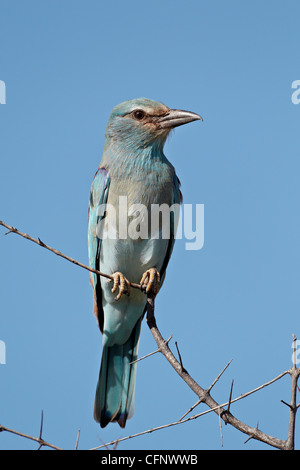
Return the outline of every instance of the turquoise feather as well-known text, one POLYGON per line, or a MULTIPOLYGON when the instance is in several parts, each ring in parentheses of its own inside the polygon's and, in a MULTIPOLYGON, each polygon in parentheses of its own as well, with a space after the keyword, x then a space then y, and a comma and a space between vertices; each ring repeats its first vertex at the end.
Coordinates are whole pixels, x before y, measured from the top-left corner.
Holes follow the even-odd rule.
MULTIPOLYGON (((181 204, 180 184, 173 167, 163 153, 164 143, 171 128, 176 126, 180 115, 178 111, 174 112, 161 103, 141 98, 122 103, 113 109, 106 128, 104 150, 101 162, 92 184, 90 195, 88 240, 90 266, 107 274, 120 272, 131 282, 139 283, 144 272, 151 268, 155 268, 164 276, 173 249, 176 227, 172 217, 170 239, 131 238, 101 239, 98 230, 100 221, 111 227, 113 221, 109 206, 115 207, 118 221, 118 205, 120 196, 127 196, 128 208, 135 204, 143 204, 150 212, 152 204, 181 204), (140 121, 135 115, 137 109, 145 116, 140 121), (98 212, 102 204, 107 204, 107 212, 98 212)), ((95 274, 90 274, 94 295, 94 309, 103 338, 103 350, 94 408, 94 418, 103 428, 110 422, 118 422, 120 426, 124 427, 128 418, 133 414, 136 374, 136 364, 131 363, 137 359, 141 322, 146 308, 146 295, 138 289, 132 289, 130 296, 123 295, 119 301, 115 301, 115 295, 111 291, 111 283, 95 274)), ((188 122, 200 118, 190 112, 188 122)), ((181 119, 187 119, 188 112, 181 112, 181 119)))

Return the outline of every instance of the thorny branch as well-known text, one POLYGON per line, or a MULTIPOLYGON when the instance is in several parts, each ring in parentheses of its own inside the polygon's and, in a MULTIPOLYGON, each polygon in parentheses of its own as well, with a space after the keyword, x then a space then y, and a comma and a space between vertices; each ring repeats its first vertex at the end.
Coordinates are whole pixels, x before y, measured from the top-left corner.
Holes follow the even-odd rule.
MULTIPOLYGON (((273 447, 284 450, 294 450, 295 425, 295 421, 297 409, 296 403, 297 383, 300 373, 300 369, 296 367, 296 338, 293 334, 294 353, 293 367, 279 376, 279 378, 289 373, 292 379, 292 394, 290 406, 290 417, 289 422, 288 437, 286 441, 277 438, 269 435, 259 430, 258 427, 254 428, 242 422, 232 415, 229 409, 224 409, 224 405, 219 405, 212 397, 209 390, 202 388, 183 368, 173 354, 158 330, 154 314, 154 296, 148 296, 147 303, 147 323, 156 342, 158 347, 174 369, 187 384, 195 393, 199 399, 197 404, 204 403, 212 410, 221 417, 226 424, 230 424, 234 427, 252 438, 263 442, 273 447)), ((228 404, 232 404, 234 400, 230 398, 228 404)))
MULTIPOLYGON (((296 365, 296 338, 293 334, 293 364, 291 368, 283 372, 275 378, 251 391, 242 395, 238 398, 232 399, 233 381, 232 383, 228 402, 220 405, 212 397, 210 392, 215 384, 230 364, 228 363, 209 388, 204 390, 189 374, 183 366, 182 359, 178 349, 179 362, 175 357, 169 347, 169 342, 171 338, 165 341, 157 327, 154 311, 155 294, 148 294, 147 299, 147 324, 159 348, 145 357, 147 357, 158 352, 162 353, 176 372, 194 392, 198 398, 197 402, 177 421, 113 441, 97 447, 91 450, 99 449, 105 447, 148 433, 183 423, 197 418, 211 412, 215 412, 225 423, 231 425, 243 433, 247 434, 250 437, 244 442, 248 442, 251 439, 255 439, 276 448, 283 450, 294 450, 295 446, 295 430, 296 414, 300 404, 297 404, 297 399, 298 381, 300 374, 300 369, 296 365), (289 373, 292 382, 291 389, 291 400, 289 404, 285 403, 289 408, 289 416, 288 435, 286 440, 282 440, 267 434, 258 429, 258 425, 254 428, 244 423, 235 417, 230 411, 230 407, 233 403, 246 397, 272 384, 289 373), (185 418, 200 403, 207 405, 209 409, 201 413, 185 418)), ((57 255, 89 271, 109 279, 113 280, 112 276, 93 269, 65 255, 59 251, 43 243, 40 239, 36 239, 25 233, 24 233, 0 220, 0 224, 9 230, 4 234, 15 233, 43 247, 57 255)), ((42 414, 40 434, 38 438, 33 437, 10 429, 0 425, 0 431, 6 431, 30 439, 39 443, 39 449, 43 446, 47 446, 54 449, 60 450, 60 448, 42 440, 43 414, 42 414)), ((140 284, 130 283, 133 288, 141 289, 140 284)), ((78 433, 75 448, 78 448, 79 431, 78 433)))
MULTIPOLYGON (((61 257, 78 266, 91 272, 111 280, 114 281, 114 277, 89 267, 66 255, 44 243, 40 238, 36 239, 25 233, 20 232, 19 230, 14 227, 7 224, 0 220, 0 225, 1 225, 9 230, 3 235, 7 235, 11 233, 15 233, 21 236, 26 239, 31 241, 44 248, 50 251, 56 255, 61 257)), ((141 289, 141 285, 134 283, 129 284, 134 288, 141 289)))
POLYGON ((38 443, 39 445, 38 450, 40 450, 43 446, 48 447, 55 450, 62 450, 61 448, 54 445, 46 441, 42 438, 43 422, 43 412, 42 410, 41 419, 40 430, 39 437, 34 437, 8 428, 1 425, 0 426, 0 432, 4 432, 5 431, 24 438, 28 439, 38 443))

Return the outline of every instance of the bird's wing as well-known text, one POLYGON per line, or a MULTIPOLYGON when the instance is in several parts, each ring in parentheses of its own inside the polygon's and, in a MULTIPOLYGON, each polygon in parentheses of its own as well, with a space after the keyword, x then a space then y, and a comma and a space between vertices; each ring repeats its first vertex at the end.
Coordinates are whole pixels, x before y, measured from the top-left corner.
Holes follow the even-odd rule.
MULTIPOLYGON (((175 237, 177 229, 178 219, 173 211, 170 211, 170 237, 167 249, 163 263, 160 271, 161 279, 161 287, 164 280, 167 266, 169 262, 173 249, 175 241, 175 237)), ((180 189, 180 182, 177 176, 175 174, 173 182, 174 184, 174 188, 173 199, 172 204, 175 204, 179 206, 182 202, 182 195, 180 189)))
MULTIPOLYGON (((101 234, 101 227, 103 227, 103 220, 105 216, 105 206, 107 202, 110 180, 108 171, 104 168, 99 168, 96 173, 93 180, 90 191, 89 212, 88 235, 89 265, 90 264, 91 269, 100 270, 100 253, 102 241, 101 234)), ((97 318, 101 332, 103 329, 103 317, 102 298, 101 281, 100 276, 94 273, 91 273, 91 282, 94 293, 94 312, 97 318)))

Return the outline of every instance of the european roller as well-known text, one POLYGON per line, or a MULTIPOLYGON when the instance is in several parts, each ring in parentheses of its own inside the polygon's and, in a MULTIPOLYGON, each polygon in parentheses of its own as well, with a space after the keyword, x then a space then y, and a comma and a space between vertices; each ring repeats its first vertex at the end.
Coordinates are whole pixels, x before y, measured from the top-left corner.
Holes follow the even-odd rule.
POLYGON ((151 291, 157 293, 163 281, 174 244, 176 225, 172 211, 170 211, 170 231, 168 237, 152 236, 148 223, 151 225, 151 206, 166 204, 170 207, 181 202, 180 183, 173 166, 163 153, 164 144, 169 133, 173 128, 202 118, 197 114, 191 112, 168 108, 164 104, 144 98, 140 98, 121 103, 112 110, 106 129, 103 156, 93 180, 90 193, 88 238, 90 267, 113 276, 112 284, 103 277, 90 273, 94 296, 94 310, 103 338, 103 347, 101 364, 94 405, 94 418, 103 428, 110 422, 118 422, 121 427, 125 427, 127 419, 132 416, 134 409, 136 366, 141 325, 147 302, 146 294, 151 291), (130 233, 130 223, 139 217, 139 224, 134 225, 136 230, 130 233), (141 289, 130 289, 130 282, 141 284, 141 289), (139 234, 140 225, 148 227, 147 233, 139 234), (121 208, 120 201, 126 201, 126 205, 121 208), (142 217, 140 207, 145 207, 142 217))

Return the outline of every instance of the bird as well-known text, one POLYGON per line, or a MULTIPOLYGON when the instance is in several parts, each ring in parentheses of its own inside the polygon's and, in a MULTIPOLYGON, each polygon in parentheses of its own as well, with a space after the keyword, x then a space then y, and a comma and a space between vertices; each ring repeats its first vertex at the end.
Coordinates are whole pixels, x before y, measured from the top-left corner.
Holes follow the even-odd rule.
POLYGON ((111 275, 109 281, 96 273, 90 272, 93 293, 94 311, 102 337, 102 355, 94 405, 94 419, 103 428, 111 422, 117 422, 122 429, 134 412, 134 402, 136 375, 136 364, 142 320, 146 311, 147 293, 157 294, 165 278, 166 270, 174 245, 176 230, 176 221, 170 215, 170 224, 169 237, 151 236, 150 232, 138 237, 140 225, 136 223, 133 236, 121 234, 140 215, 140 223, 148 221, 149 215, 142 216, 130 208, 143 206, 150 213, 152 205, 181 205, 182 198, 179 180, 174 167, 165 156, 163 151, 166 140, 171 130, 178 126, 197 120, 203 120, 201 116, 192 112, 169 108, 164 104, 144 97, 125 101, 113 108, 109 117, 105 132, 104 147, 101 161, 92 181, 89 200, 88 231, 88 251, 90 268, 111 275), (128 213, 124 215, 124 211, 120 204, 121 198, 126 198, 128 213), (141 284, 141 289, 130 289, 130 282, 141 284), (125 221, 121 228, 120 217, 125 221))

